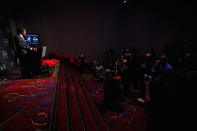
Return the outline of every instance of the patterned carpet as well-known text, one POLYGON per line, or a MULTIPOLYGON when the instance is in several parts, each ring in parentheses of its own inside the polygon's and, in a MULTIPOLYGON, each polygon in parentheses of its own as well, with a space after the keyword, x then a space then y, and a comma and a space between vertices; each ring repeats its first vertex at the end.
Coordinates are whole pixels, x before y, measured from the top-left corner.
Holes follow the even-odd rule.
POLYGON ((135 94, 130 94, 132 97, 125 97, 125 101, 121 103, 124 108, 124 112, 115 112, 111 111, 103 112, 102 104, 104 96, 103 82, 95 82, 93 75, 89 74, 81 76, 79 74, 74 68, 66 66, 61 66, 60 74, 58 78, 56 74, 52 77, 40 77, 33 79, 27 79, 9 80, 1 83, 0 88, 0 131, 45 131, 50 129, 59 130, 77 130, 77 131, 86 129, 92 131, 99 129, 103 131, 109 129, 112 131, 122 131, 120 130, 129 131, 145 131, 146 126, 147 122, 147 116, 144 112, 144 108, 136 103, 135 99, 132 98, 135 94), (80 122, 81 126, 78 126, 80 122), (53 127, 50 125, 54 125, 53 127))
POLYGON ((144 111, 144 108, 137 103, 136 99, 137 95, 135 93, 130 95, 129 97, 125 97, 125 101, 121 103, 124 109, 124 111, 122 112, 114 112, 109 110, 105 112, 103 112, 103 108, 102 105, 104 97, 103 82, 95 82, 94 77, 92 74, 84 74, 86 75, 82 75, 82 76, 85 81, 87 85, 87 88, 93 99, 97 107, 103 115, 104 119, 109 127, 110 127, 111 131, 118 131, 122 130, 127 131, 145 131, 148 118, 144 111))
POLYGON ((52 108, 54 95, 56 86, 57 78, 56 76, 52 77, 48 77, 36 79, 29 79, 13 80, 7 81, 0 85, 0 117, 1 115, 0 122, 0 130, 11 131, 25 131, 30 130, 28 131, 43 130, 41 131, 47 130, 47 127, 50 119, 52 108))

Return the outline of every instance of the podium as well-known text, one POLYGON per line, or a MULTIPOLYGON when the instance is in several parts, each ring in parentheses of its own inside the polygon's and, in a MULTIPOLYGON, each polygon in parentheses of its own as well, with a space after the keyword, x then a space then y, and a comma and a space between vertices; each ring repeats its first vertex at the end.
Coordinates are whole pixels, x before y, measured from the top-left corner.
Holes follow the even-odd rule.
POLYGON ((46 45, 42 45, 40 41, 40 35, 36 33, 29 33, 31 34, 26 34, 25 37, 26 43, 30 46, 34 48, 37 48, 38 49, 37 52, 31 51, 28 52, 28 58, 29 58, 28 62, 29 72, 33 75, 39 75, 41 72, 41 58, 44 57, 42 56, 46 54, 46 45))
POLYGON ((34 75, 39 75, 41 71, 41 67, 40 69, 41 65, 42 51, 42 46, 32 46, 35 47, 38 49, 37 52, 31 51, 29 51, 28 55, 29 53, 29 69, 33 76, 34 75))

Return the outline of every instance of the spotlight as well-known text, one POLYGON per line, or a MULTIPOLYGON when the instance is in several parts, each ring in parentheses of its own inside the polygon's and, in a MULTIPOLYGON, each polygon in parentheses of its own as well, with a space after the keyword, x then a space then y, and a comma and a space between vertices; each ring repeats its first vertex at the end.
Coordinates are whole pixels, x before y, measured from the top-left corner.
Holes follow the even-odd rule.
POLYGON ((121 4, 123 7, 127 7, 128 1, 129 0, 121 0, 121 4))
POLYGON ((123 0, 123 2, 125 5, 128 1, 127 0, 123 0))

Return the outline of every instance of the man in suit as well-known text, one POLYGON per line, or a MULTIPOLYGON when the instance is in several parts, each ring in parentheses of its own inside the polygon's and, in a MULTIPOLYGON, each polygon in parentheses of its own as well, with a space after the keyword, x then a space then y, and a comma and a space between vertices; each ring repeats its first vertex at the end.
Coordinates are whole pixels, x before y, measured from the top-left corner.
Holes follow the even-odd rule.
POLYGON ((29 66, 28 63, 29 63, 28 60, 29 62, 28 53, 29 51, 33 51, 37 52, 37 48, 34 48, 26 44, 26 39, 25 41, 24 37, 26 34, 26 30, 24 28, 20 27, 18 28, 18 32, 14 39, 16 46, 18 57, 20 61, 20 65, 21 75, 22 78, 29 78, 30 76, 29 66))

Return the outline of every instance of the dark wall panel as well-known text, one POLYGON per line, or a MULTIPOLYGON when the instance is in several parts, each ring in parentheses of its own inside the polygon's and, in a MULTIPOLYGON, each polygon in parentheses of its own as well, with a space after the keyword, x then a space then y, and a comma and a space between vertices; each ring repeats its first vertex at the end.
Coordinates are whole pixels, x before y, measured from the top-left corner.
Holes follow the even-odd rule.
POLYGON ((171 9, 167 8, 160 9, 160 7, 156 8, 147 8, 139 6, 135 7, 135 6, 127 8, 123 7, 119 4, 99 4, 95 3, 85 4, 67 3, 69 4, 55 3, 48 6, 44 6, 36 10, 30 9, 24 13, 17 12, 16 19, 18 25, 26 26, 30 32, 40 33, 42 42, 47 45, 47 53, 54 51, 65 53, 69 55, 77 57, 81 51, 90 56, 94 57, 97 56, 102 57, 107 49, 112 48, 118 52, 121 48, 128 47, 136 47, 137 50, 142 53, 147 50, 153 47, 161 55, 164 44, 184 38, 184 36, 191 36, 192 32, 187 33, 188 27, 192 25, 184 23, 190 23, 186 20, 183 21, 183 17, 188 16, 191 22, 193 19, 191 14, 190 18, 188 15, 192 10, 171 9))
POLYGON ((13 41, 11 33, 11 30, 9 25, 8 18, 3 16, 0 16, 0 74, 4 72, 8 71, 14 68, 16 64, 16 53, 13 45, 13 41))

